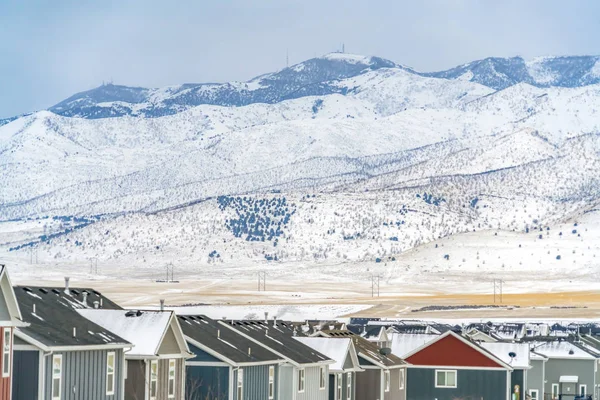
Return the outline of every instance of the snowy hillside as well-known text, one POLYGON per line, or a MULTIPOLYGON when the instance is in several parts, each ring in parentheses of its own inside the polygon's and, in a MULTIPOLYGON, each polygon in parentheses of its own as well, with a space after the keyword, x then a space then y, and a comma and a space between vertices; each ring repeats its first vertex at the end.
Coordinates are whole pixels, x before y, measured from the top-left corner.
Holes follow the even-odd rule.
MULTIPOLYGON (((531 84, 521 80, 498 92, 474 79, 445 79, 422 76, 409 69, 379 58, 333 53, 241 84, 187 85, 157 90, 109 85, 72 97, 53 110, 22 116, 0 127, 0 256, 30 258, 33 250, 44 262, 76 264, 93 257, 117 265, 153 270, 172 260, 191 269, 201 266, 216 271, 259 265, 285 272, 286 265, 293 265, 294 273, 320 265, 359 265, 358 269, 400 262, 413 250, 435 245, 456 235, 529 235, 536 230, 543 240, 547 230, 581 220, 600 204, 600 84, 572 85, 578 87, 539 87, 540 78, 531 84)), ((543 59, 538 66, 564 65, 543 59)), ((580 235, 586 245, 593 236, 580 235)), ((526 65, 523 74, 537 67, 526 65)), ((593 231, 597 220, 587 223, 593 231)))

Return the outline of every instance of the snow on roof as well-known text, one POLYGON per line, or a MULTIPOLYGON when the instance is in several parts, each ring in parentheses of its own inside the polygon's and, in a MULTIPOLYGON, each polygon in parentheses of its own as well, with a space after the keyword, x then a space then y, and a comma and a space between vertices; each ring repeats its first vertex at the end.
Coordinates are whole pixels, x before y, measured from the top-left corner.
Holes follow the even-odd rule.
POLYGON ((578 376, 560 376, 559 381, 561 383, 577 383, 578 381, 578 376))
POLYGON ((439 337, 439 335, 435 334, 407 334, 391 333, 391 343, 392 354, 402 358, 407 354, 429 342, 439 337))
POLYGON ((335 363, 329 366, 331 371, 342 371, 344 370, 343 366, 347 356, 351 341, 351 338, 335 338, 313 337, 295 337, 295 339, 308 346, 320 353, 335 361, 335 363))
POLYGON ((478 344, 483 348, 507 364, 514 368, 523 369, 530 367, 530 351, 529 344, 523 343, 482 342, 478 344), (516 357, 511 357, 509 353, 514 353, 516 357))
POLYGON ((77 310, 81 315, 90 320, 125 339, 134 345, 133 349, 127 353, 130 356, 151 356, 156 355, 164 333, 168 327, 172 315, 172 311, 141 311, 139 317, 135 311, 126 310, 80 309, 82 310, 77 310))
POLYGON ((539 343, 533 346, 532 350, 549 358, 561 358, 584 359, 595 359, 595 357, 589 353, 571 343, 564 341, 552 341, 554 342, 539 343))

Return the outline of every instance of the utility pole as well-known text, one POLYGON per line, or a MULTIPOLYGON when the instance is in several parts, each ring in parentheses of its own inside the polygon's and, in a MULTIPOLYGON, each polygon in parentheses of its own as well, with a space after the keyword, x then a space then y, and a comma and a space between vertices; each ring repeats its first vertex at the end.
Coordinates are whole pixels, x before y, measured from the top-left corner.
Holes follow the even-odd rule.
POLYGON ((174 266, 172 262, 166 265, 166 282, 173 282, 174 280, 174 266))
POLYGON ((98 274, 98 259, 95 257, 93 257, 89 259, 90 263, 90 274, 98 274))
POLYGON ((494 304, 496 304, 497 298, 499 299, 499 303, 502 304, 503 302, 503 285, 504 281, 500 279, 493 279, 493 283, 494 295, 493 300, 494 298, 494 304))
POLYGON ((259 271, 258 274, 258 291, 266 291, 266 271, 259 271))
POLYGON ((379 297, 380 293, 380 275, 373 275, 372 273, 371 278, 371 283, 372 297, 376 297, 375 296, 379 297))

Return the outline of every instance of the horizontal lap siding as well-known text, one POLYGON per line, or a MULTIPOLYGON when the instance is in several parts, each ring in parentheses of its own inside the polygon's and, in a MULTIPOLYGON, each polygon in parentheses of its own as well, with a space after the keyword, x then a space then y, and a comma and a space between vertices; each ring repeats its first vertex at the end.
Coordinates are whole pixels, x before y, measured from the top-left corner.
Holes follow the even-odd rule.
POLYGON ((119 349, 114 350, 115 356, 115 390, 113 395, 106 395, 107 363, 107 354, 112 351, 107 350, 60 352, 56 352, 46 357, 45 380, 45 395, 46 399, 52 399, 52 363, 53 355, 62 354, 62 359, 61 400, 122 400, 121 394, 123 378, 122 362, 123 360, 123 351, 119 349))
MULTIPOLYGON (((407 373, 407 400, 421 400, 426 399, 449 400, 453 400, 457 398, 470 398, 480 400, 507 400, 506 390, 507 386, 507 372, 503 370, 457 370, 457 388, 435 388, 435 369, 425 368, 408 368, 407 373)), ((453 368, 447 368, 449 371, 453 368)))
POLYGON ((38 400, 39 370, 40 351, 14 351, 13 372, 12 377, 13 381, 12 400, 38 400))

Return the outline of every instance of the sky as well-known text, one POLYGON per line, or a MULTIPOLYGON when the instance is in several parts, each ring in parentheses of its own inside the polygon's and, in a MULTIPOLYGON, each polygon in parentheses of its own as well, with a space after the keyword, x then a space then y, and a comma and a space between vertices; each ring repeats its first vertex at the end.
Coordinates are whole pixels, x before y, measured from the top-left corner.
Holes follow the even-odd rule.
POLYGON ((490 56, 522 56, 600 54, 600 0, 433 0, 393 1, 263 0, 180 0, 174 1, 134 0, 0 0, 0 118, 47 108, 76 93, 99 86, 104 82, 133 86, 156 87, 191 82, 216 82, 243 80, 286 67, 286 51, 292 64, 337 50, 344 44, 346 52, 365 55, 375 55, 424 71, 436 71, 490 56))

